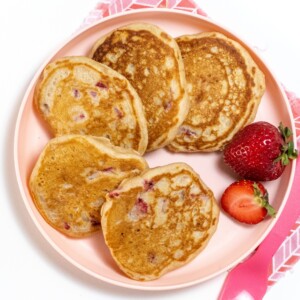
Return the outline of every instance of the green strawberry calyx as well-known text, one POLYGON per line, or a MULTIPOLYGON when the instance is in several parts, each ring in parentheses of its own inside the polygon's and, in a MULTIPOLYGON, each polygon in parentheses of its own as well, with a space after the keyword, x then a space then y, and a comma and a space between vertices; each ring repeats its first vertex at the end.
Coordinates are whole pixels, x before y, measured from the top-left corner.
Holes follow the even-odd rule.
POLYGON ((284 165, 285 166, 289 164, 290 160, 296 159, 298 156, 298 151, 294 148, 294 144, 293 141, 289 141, 289 140, 292 135, 292 131, 288 127, 284 127, 284 126, 281 121, 279 126, 280 127, 278 127, 283 139, 285 144, 283 145, 281 149, 281 153, 274 161, 274 162, 278 162, 281 161, 282 165, 284 165))
POLYGON ((276 216, 276 211, 269 203, 269 198, 267 190, 263 195, 257 183, 254 182, 253 185, 254 194, 254 198, 256 202, 259 206, 264 207, 267 211, 267 215, 274 217, 276 216))

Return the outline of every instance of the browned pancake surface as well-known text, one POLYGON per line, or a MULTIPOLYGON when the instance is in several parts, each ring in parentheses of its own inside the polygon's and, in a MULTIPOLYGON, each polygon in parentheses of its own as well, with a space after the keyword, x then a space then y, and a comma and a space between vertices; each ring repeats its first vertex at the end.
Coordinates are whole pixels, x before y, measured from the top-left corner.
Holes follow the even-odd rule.
POLYGON ((92 51, 91 57, 97 61, 107 65, 119 72, 127 78, 136 90, 141 98, 145 109, 146 117, 148 124, 148 131, 149 139, 148 150, 152 150, 163 146, 173 139, 176 133, 176 130, 187 114, 188 104, 185 94, 185 80, 181 56, 176 42, 168 35, 157 27, 149 24, 133 24, 116 30, 110 34, 100 39, 95 45, 92 51))
POLYGON ((65 57, 57 60, 47 65, 37 85, 35 92, 35 103, 38 110, 47 122, 55 135, 74 134, 81 134, 105 137, 109 139, 115 145, 133 149, 143 154, 146 150, 148 137, 145 117, 141 101, 138 95, 127 79, 108 67, 86 57, 65 57))
POLYGON ((264 76, 250 56, 242 46, 219 33, 203 33, 198 35, 184 36, 177 38, 177 42, 181 51, 185 67, 186 74, 188 95, 191 102, 190 110, 186 119, 180 128, 175 140, 169 147, 173 151, 193 152, 202 151, 212 151, 219 150, 232 138, 235 133, 253 120, 265 88, 264 76))
POLYGON ((140 176, 123 182, 118 189, 110 193, 107 197, 107 201, 102 209, 102 217, 103 231, 106 242, 116 262, 127 275, 136 280, 152 280, 173 269, 185 264, 197 255, 205 246, 215 231, 218 220, 219 211, 212 192, 205 185, 194 171, 185 164, 179 163, 148 170, 140 176))
POLYGON ((117 148, 112 146, 108 141, 101 138, 95 139, 85 136, 70 135, 64 136, 51 140, 44 149, 32 173, 30 180, 30 188, 33 198, 35 204, 41 214, 49 224, 66 235, 72 237, 80 237, 88 235, 100 229, 100 209, 105 199, 106 193, 117 187, 120 182, 124 179, 138 174, 147 167, 146 162, 136 154, 127 151, 121 152, 117 148))

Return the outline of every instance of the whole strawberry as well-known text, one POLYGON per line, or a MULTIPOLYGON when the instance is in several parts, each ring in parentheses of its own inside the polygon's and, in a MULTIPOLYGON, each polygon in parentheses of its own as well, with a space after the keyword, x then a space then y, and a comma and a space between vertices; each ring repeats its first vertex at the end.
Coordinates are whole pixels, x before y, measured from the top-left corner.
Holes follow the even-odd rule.
POLYGON ((244 223, 251 224, 256 224, 260 222, 268 215, 275 218, 276 213, 275 209, 269 204, 268 193, 264 186, 260 183, 249 180, 241 180, 233 183, 225 190, 221 198, 221 205, 224 211, 232 217, 237 220, 244 223))
POLYGON ((294 145, 292 141, 288 141, 292 134, 289 128, 283 126, 281 122, 278 128, 267 122, 262 121, 260 122, 256 122, 246 126, 234 136, 230 143, 226 145, 223 154, 224 162, 234 170, 240 177, 257 181, 263 181, 274 180, 281 176, 286 166, 291 159, 295 159, 298 155, 297 150, 294 149, 294 145))

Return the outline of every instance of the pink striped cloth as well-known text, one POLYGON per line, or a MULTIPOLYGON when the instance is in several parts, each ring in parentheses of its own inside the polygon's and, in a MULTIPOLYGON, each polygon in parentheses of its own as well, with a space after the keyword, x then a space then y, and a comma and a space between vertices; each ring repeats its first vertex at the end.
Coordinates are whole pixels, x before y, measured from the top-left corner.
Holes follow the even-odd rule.
MULTIPOLYGON (((197 14, 208 17, 206 13, 198 7, 198 5, 191 0, 103 0, 93 9, 85 19, 81 27, 87 26, 105 17, 126 11, 135 9, 156 8, 164 8, 184 10, 193 14, 197 14)), ((289 236, 287 237, 273 257, 272 264, 269 271, 268 285, 271 286, 276 283, 279 279, 283 277, 286 272, 292 269, 293 265, 300 259, 300 215, 297 221, 291 231, 289 236)), ((300 98, 293 93, 285 89, 286 94, 289 100, 293 112, 296 129, 298 148, 300 148, 300 98)))

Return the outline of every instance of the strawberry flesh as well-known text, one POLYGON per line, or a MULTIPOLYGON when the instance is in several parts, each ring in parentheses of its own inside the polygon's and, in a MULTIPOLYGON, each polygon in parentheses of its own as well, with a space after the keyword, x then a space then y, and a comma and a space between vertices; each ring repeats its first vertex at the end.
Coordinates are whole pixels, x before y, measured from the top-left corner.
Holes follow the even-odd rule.
POLYGON ((266 216, 266 215, 275 216, 275 211, 273 207, 269 204, 268 199, 268 194, 265 188, 261 183, 257 183, 253 181, 247 180, 242 180, 235 182, 228 187, 223 194, 221 200, 221 205, 224 211, 230 215, 230 216, 239 221, 248 224, 256 224, 262 221, 266 216))

